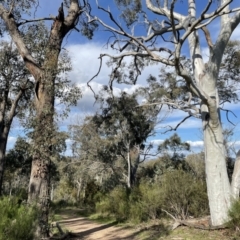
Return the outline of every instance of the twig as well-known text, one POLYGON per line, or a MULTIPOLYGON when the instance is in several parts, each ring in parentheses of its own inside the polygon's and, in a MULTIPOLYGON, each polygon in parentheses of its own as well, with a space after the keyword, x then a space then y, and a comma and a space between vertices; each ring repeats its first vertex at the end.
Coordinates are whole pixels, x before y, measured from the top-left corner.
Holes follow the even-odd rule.
POLYGON ((162 133, 164 133, 164 134, 170 131, 176 131, 179 126, 189 118, 193 116, 191 115, 190 115, 186 117, 178 123, 175 127, 176 128, 174 128, 170 126, 167 126, 171 129, 169 129, 162 133))
POLYGON ((235 118, 236 118, 238 117, 234 114, 235 113, 230 110, 225 109, 221 108, 220 108, 222 111, 226 111, 226 115, 228 122, 230 122, 233 126, 237 126, 229 120, 228 114, 229 112, 232 113, 235 118))
POLYGON ((21 22, 17 23, 17 27, 18 27, 24 24, 32 22, 46 21, 49 20, 56 20, 56 18, 54 17, 49 17, 47 18, 41 18, 37 19, 25 20, 21 22))

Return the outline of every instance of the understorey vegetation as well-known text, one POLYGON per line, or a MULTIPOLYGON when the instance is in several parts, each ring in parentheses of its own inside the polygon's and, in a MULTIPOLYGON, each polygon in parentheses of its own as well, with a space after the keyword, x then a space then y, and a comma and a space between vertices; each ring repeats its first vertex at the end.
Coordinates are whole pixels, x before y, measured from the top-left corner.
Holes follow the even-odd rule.
MULTIPOLYGON (((240 150, 236 148, 237 127, 225 129, 227 124, 235 125, 230 116, 236 116, 231 104, 239 102, 240 42, 236 36, 240 21, 240 6, 237 0, 206 0, 202 1, 188 0, 116 0, 108 1, 72 0, 53 0, 49 6, 41 0, 6 0, 0 3, 0 240, 24 239, 29 240, 49 239, 56 237, 52 231, 51 222, 60 209, 74 208, 100 219, 110 219, 120 222, 139 224, 163 220, 170 224, 172 230, 182 225, 205 230, 231 229, 233 239, 239 238, 240 218, 240 150), (192 132, 199 122, 201 127, 197 149, 194 153, 192 132), (99 59, 99 65, 84 67, 86 51, 92 62, 99 59), (45 13, 42 6, 53 12, 45 13), (89 49, 96 51, 93 55, 88 53, 89 49), (99 44, 105 45, 98 53, 99 44), (89 113, 82 110, 89 107, 89 113), (80 48, 82 52, 72 51, 80 48)), ((70 237, 56 224, 61 239, 70 237)))

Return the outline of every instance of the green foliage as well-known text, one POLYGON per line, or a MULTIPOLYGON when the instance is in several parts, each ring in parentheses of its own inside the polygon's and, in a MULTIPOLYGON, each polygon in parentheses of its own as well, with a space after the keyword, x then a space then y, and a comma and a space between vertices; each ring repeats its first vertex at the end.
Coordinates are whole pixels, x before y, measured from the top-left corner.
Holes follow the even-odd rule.
POLYGON ((181 170, 174 170, 165 174, 161 182, 162 198, 163 205, 163 209, 175 216, 176 218, 185 219, 191 216, 197 217, 202 216, 208 214, 208 201, 206 188, 206 184, 202 181, 196 179, 190 174, 181 170))
POLYGON ((4 198, 0 200, 0 239, 3 240, 29 240, 33 239, 33 234, 35 229, 35 225, 37 213, 35 208, 33 207, 29 207, 22 204, 21 205, 21 201, 17 198, 4 198))
POLYGON ((129 217, 131 221, 137 223, 151 219, 156 219, 160 217, 162 204, 162 196, 161 190, 159 186, 159 184, 155 183, 154 184, 142 182, 139 186, 139 187, 134 189, 131 194, 130 197, 130 213, 129 217))
POLYGON ((128 220, 135 223, 159 218, 163 216, 163 212, 167 212, 179 219, 185 219, 190 216, 199 217, 208 214, 208 201, 205 183, 195 178, 193 175, 182 170, 173 170, 173 171, 165 173, 160 181, 150 182, 142 182, 137 186, 131 190, 120 187, 116 188, 107 195, 101 198, 96 204, 96 211, 101 214, 113 216, 118 220, 128 220))
POLYGON ((95 205, 96 199, 94 198, 97 198, 97 194, 99 190, 99 187, 94 180, 87 182, 86 186, 85 193, 84 203, 89 206, 92 207, 95 205))
MULTIPOLYGON (((230 228, 234 230, 238 230, 240 227, 240 200, 236 201, 234 201, 230 209, 228 214, 230 219, 231 219, 227 224, 230 228)), ((240 234, 239 235, 240 237, 240 234)))
POLYGON ((126 189, 121 187, 118 187, 108 194, 109 195, 104 196, 102 200, 96 204, 96 211, 104 215, 112 215, 119 221, 127 220, 129 214, 128 197, 127 191, 126 189))
POLYGON ((125 21, 127 25, 128 26, 132 25, 136 20, 137 22, 138 14, 141 12, 142 8, 142 4, 140 0, 115 0, 116 3, 121 10, 122 13, 121 16, 125 21))
POLYGON ((172 152, 172 160, 176 161, 183 160, 185 156, 184 151, 188 151, 190 150, 190 146, 189 143, 185 142, 182 142, 180 137, 175 133, 170 138, 165 140, 162 144, 160 144, 158 148, 160 152, 164 152, 167 153, 172 152))

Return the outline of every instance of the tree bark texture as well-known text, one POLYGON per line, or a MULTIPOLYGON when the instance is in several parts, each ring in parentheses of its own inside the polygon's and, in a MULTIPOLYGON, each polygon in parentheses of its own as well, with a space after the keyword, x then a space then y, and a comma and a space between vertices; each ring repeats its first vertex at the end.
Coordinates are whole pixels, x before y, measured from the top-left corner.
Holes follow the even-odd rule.
MULTIPOLYGON (((197 30, 196 32, 191 33, 188 38, 190 54, 192 61, 193 71, 197 89, 197 93, 202 102, 201 107, 202 124, 204 136, 205 160, 206 181, 211 219, 211 224, 214 226, 223 225, 228 219, 228 212, 231 205, 231 200, 232 196, 231 189, 227 173, 226 160, 226 152, 224 144, 223 131, 221 123, 219 107, 219 97, 216 85, 219 71, 219 66, 224 52, 222 48, 220 53, 217 49, 214 54, 214 48, 210 48, 210 56, 209 61, 206 65, 203 60, 199 37, 197 30)), ((193 15, 195 18, 195 13, 193 15)))
POLYGON ((240 188, 240 149, 237 154, 234 166, 234 171, 232 177, 231 187, 233 198, 233 199, 237 200, 239 198, 240 188))
POLYGON ((58 64, 58 59, 61 49, 62 42, 67 33, 74 28, 76 23, 78 22, 78 18, 81 13, 79 3, 75 0, 71 0, 68 11, 68 15, 64 18, 63 3, 59 9, 59 13, 54 21, 50 31, 50 35, 47 46, 45 50, 45 60, 42 66, 39 66, 31 55, 22 37, 19 32, 18 26, 12 13, 11 15, 0 3, 0 15, 6 25, 10 35, 17 47, 19 52, 23 59, 28 69, 35 79, 35 94, 36 118, 34 124, 34 146, 32 166, 29 188, 29 194, 28 199, 29 203, 37 203, 40 211, 39 220, 39 224, 36 236, 38 239, 48 237, 49 233, 48 224, 48 216, 50 196, 50 167, 52 151, 53 129, 54 99, 54 87, 58 64))
POLYGON ((3 179, 4 171, 5 159, 6 143, 7 142, 1 135, 0 140, 0 197, 2 194, 3 179))
POLYGON ((204 110, 209 108, 204 104, 202 107, 202 117, 204 138, 205 152, 205 158, 206 180, 210 211, 211 211, 211 223, 214 227, 225 223, 228 219, 228 211, 231 205, 231 190, 227 172, 226 161, 226 155, 223 136, 222 131, 222 126, 220 122, 219 117, 216 123, 211 115, 218 115, 218 111, 215 107, 215 113, 206 111, 204 110))
POLYGON ((5 156, 7 144, 8 137, 10 129, 16 110, 18 103, 18 102, 22 96, 23 91, 21 89, 12 104, 10 110, 6 117, 6 109, 7 107, 6 102, 8 98, 8 91, 5 92, 5 100, 1 101, 0 114, 0 161, 0 197, 2 194, 3 180, 4 170, 5 160, 5 156))

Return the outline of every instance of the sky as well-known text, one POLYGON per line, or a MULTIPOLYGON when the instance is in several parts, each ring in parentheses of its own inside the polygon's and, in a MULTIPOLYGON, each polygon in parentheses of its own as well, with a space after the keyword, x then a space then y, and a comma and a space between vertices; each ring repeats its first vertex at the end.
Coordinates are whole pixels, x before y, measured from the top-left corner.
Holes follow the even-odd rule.
MULTIPOLYGON (((72 60, 73 71, 69 74, 70 79, 82 89, 82 97, 78 102, 78 106, 73 108, 68 118, 58 124, 61 130, 67 130, 67 126, 76 122, 76 119, 92 114, 99 108, 94 104, 95 100, 92 92, 87 86, 87 82, 97 73, 99 66, 99 55, 102 53, 116 54, 118 53, 106 45, 110 34, 100 27, 91 41, 76 31, 72 31, 62 45, 68 52, 72 60)), ((191 144, 193 153, 194 152, 203 150, 203 146, 201 128, 201 121, 198 119, 190 118, 180 126, 176 132, 181 137, 183 141, 187 141, 191 144)), ((149 139, 157 144, 175 133, 171 132, 164 134, 167 125, 174 127, 187 115, 184 112, 176 111, 158 125, 155 136, 149 139)), ((146 85, 146 79, 150 74, 157 75, 159 72, 161 64, 156 64, 147 67, 142 73, 138 80, 137 84, 133 86, 114 84, 114 92, 117 93, 123 90, 130 93, 139 87, 146 85)), ((56 15, 61 2, 58 0, 40 0, 40 4, 35 17, 46 17, 56 15)), ((224 107, 234 112, 237 118, 230 114, 229 118, 235 124, 233 140, 240 149, 240 133, 239 129, 240 115, 240 111, 239 104, 228 104, 224 107)), ((101 71, 97 78, 92 81, 91 85, 95 92, 99 91, 103 85, 107 85, 111 69, 107 66, 105 61, 101 71)), ((16 119, 11 130, 8 145, 8 149, 12 148, 18 135, 23 135, 23 129, 16 119)), ((99 4, 111 10, 113 14, 122 25, 124 24, 119 16, 120 12, 114 4, 114 0, 99 0, 99 4)), ((97 9, 96 4, 94 0, 90 0, 92 7, 92 14, 97 16, 108 24, 112 25, 108 15, 97 9)), ((214 43, 216 39, 220 28, 220 22, 217 18, 208 28, 214 43)), ((183 14, 187 14, 186 0, 178 1, 175 10, 183 14)), ((203 42, 202 47, 204 60, 207 61, 208 55, 208 51, 204 37, 200 35, 203 42)), ((197 9, 198 15, 203 10, 207 1, 197 1, 197 9)), ((231 124, 227 122, 225 112, 222 112, 222 118, 224 127, 231 128, 231 124)), ((233 34, 232 39, 239 39, 240 33, 240 25, 233 34)), ((143 27, 136 28, 135 33, 143 35, 145 34, 143 27)), ((188 47, 186 43, 181 52, 188 57, 188 47)), ((236 7, 240 6, 239 1, 234 0, 232 6, 236 7)), ((209 11, 213 11, 217 4, 215 0, 215 4, 211 7, 209 11)), ((156 15, 149 13, 150 19, 155 19, 156 15)), ((65 155, 71 154, 70 148, 65 155)), ((68 144, 70 144, 70 140, 67 140, 68 144)), ((145 5, 143 5, 145 10, 145 5)))

